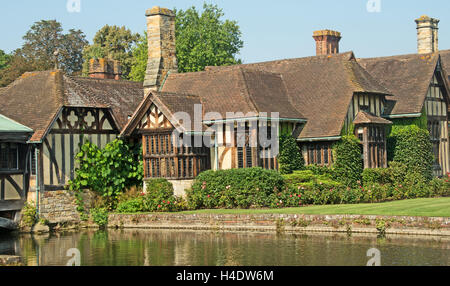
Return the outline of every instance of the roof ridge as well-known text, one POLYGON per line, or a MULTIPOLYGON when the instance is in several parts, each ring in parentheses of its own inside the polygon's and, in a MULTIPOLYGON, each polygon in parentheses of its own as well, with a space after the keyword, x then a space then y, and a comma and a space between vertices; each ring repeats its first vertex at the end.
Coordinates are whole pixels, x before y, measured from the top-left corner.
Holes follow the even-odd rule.
MULTIPOLYGON (((408 54, 404 54, 388 56, 375 57, 363 58, 358 58, 355 60, 360 61, 379 60, 395 59, 406 58, 420 58, 424 57, 425 58, 429 58, 440 55, 440 53, 444 51, 442 51, 438 51, 438 52, 423 54, 414 53, 408 54)), ((443 50, 445 51, 444 52, 450 51, 450 50, 443 50)))
MULTIPOLYGON (((249 69, 249 67, 253 65, 264 64, 280 64, 286 62, 293 62, 301 60, 327 59, 333 58, 334 59, 342 57, 343 58, 347 57, 347 61, 355 58, 353 51, 349 51, 330 55, 317 55, 302 57, 293 58, 289 58, 274 60, 265 61, 250 63, 245 63, 236 65, 222 66, 207 66, 204 68, 210 68, 209 70, 201 71, 202 72, 207 72, 222 71, 233 68, 242 68, 249 69)), ((178 73, 181 74, 190 74, 188 73, 178 73)), ((192 73, 197 73, 195 72, 189 72, 192 73)))
POLYGON ((166 92, 162 91, 157 91, 159 92, 152 92, 152 93, 160 95, 173 96, 181 96, 179 97, 184 96, 186 97, 201 98, 197 95, 185 93, 166 92))
POLYGON ((66 76, 76 81, 77 80, 96 81, 97 81, 101 82, 102 81, 110 83, 121 84, 134 84, 139 85, 137 84, 142 84, 142 82, 133 81, 129 80, 125 80, 105 79, 93 78, 89 77, 77 76, 68 75, 66 76))

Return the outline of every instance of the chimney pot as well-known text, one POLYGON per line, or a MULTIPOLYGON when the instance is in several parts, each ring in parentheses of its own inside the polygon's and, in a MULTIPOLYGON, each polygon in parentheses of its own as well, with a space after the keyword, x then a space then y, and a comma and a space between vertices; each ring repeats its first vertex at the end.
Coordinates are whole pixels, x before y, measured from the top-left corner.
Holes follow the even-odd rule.
POLYGON ((438 51, 438 25, 440 21, 437 19, 431 18, 425 15, 424 15, 419 18, 415 20, 417 27, 417 36, 418 54, 424 54, 433 53, 438 51))
POLYGON ((341 33, 336 31, 330 30, 321 30, 317 31, 314 31, 313 36, 316 42, 316 56, 325 55, 338 54, 339 52, 339 43, 342 37, 341 38, 341 33))

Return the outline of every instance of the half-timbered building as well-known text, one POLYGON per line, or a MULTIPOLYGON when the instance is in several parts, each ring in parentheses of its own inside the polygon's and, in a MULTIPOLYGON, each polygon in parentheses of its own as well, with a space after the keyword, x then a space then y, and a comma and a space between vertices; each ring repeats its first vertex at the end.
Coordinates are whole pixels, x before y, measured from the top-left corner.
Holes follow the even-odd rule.
MULTIPOLYGON (((221 67, 208 67, 202 72, 178 74, 174 46, 174 15, 170 10, 155 7, 147 11, 148 34, 150 50, 146 78, 144 85, 147 95, 121 135, 138 138, 143 142, 146 173, 145 178, 164 177, 178 180, 191 179, 203 168, 190 170, 196 161, 175 159, 180 151, 163 142, 170 141, 170 132, 177 128, 174 122, 179 122, 174 114, 182 111, 199 118, 198 112, 193 115, 195 105, 201 105, 199 124, 200 134, 204 136, 204 128, 214 125, 215 129, 211 131, 209 152, 199 152, 206 158, 210 158, 209 164, 203 164, 204 168, 220 169, 254 167, 277 168, 276 158, 262 160, 259 155, 264 148, 252 141, 252 132, 273 129, 262 125, 260 113, 280 112, 276 137, 285 132, 296 138, 307 164, 328 165, 333 164, 332 145, 340 140, 343 135, 353 133, 360 139, 365 168, 388 167, 386 141, 391 125, 400 119, 426 116, 436 159, 434 169, 437 176, 449 171, 448 121, 448 86, 443 59, 448 57, 446 52, 437 53, 437 48, 427 53, 422 42, 431 38, 421 36, 430 25, 418 26, 419 36, 419 54, 375 59, 357 59, 352 52, 339 53, 340 32, 325 30, 314 32, 317 55, 312 57, 221 67), (244 146, 238 146, 237 128, 243 129, 244 146), (221 118, 210 118, 210 112, 216 113, 221 118), (243 116, 250 112, 255 116, 243 116)), ((184 122, 179 131, 185 135, 199 130, 194 130, 184 122)), ((423 16, 418 22, 428 21, 437 22, 423 16)), ((188 150, 194 158, 199 154, 188 150)))
POLYGON ((417 119, 424 120, 430 133, 435 157, 434 174, 439 177, 450 171, 449 128, 450 101, 449 96, 450 51, 438 51, 437 46, 437 20, 426 17, 418 18, 418 54, 357 60, 353 52, 339 53, 341 34, 335 31, 325 30, 314 32, 317 55, 309 57, 220 67, 206 67, 205 72, 177 73, 178 69, 175 46, 175 14, 168 9, 155 7, 146 11, 148 30, 148 62, 144 84, 120 80, 121 69, 118 62, 102 59, 90 60, 90 78, 68 76, 59 70, 27 73, 5 88, 0 89, 0 113, 32 129, 27 148, 9 144, 5 150, 10 154, 16 146, 25 157, 18 171, 25 179, 29 170, 31 180, 24 179, 22 194, 28 184, 40 191, 61 190, 74 175, 76 164, 74 158, 83 140, 89 140, 101 148, 118 136, 142 143, 145 179, 164 177, 174 184, 176 194, 181 194, 198 174, 206 170, 257 167, 278 170, 277 153, 279 136, 286 133, 296 139, 307 164, 326 166, 333 165, 332 146, 345 135, 353 133, 359 138, 365 168, 388 167, 386 141, 391 124, 415 124, 417 119))
POLYGON ((31 150, 29 160, 22 159, 21 163, 27 162, 31 171, 30 182, 31 189, 42 193, 50 191, 63 190, 69 180, 74 178, 75 163, 75 156, 79 151, 80 144, 88 140, 100 147, 104 147, 108 143, 117 138, 121 129, 126 123, 143 97, 142 85, 138 83, 111 79, 105 79, 95 78, 87 78, 66 76, 61 70, 26 73, 0 92, 1 107, 0 112, 18 122, 30 127, 33 131, 32 135, 27 142, 31 150))
POLYGON ((30 170, 29 161, 31 148, 27 143, 33 132, 31 129, 0 114, 0 217, 5 217, 13 220, 13 212, 21 209, 26 199, 28 190, 30 170))
POLYGON ((385 117, 394 122, 403 121, 403 124, 424 118, 430 134, 433 147, 433 152, 435 160, 433 168, 435 176, 442 176, 450 171, 449 137, 448 128, 448 95, 447 76, 444 70, 441 55, 449 55, 450 51, 441 51, 440 53, 426 54, 416 54, 397 56, 382 58, 360 59, 359 63, 375 78, 384 86, 395 94, 395 97, 390 98, 386 103, 386 112, 385 117))

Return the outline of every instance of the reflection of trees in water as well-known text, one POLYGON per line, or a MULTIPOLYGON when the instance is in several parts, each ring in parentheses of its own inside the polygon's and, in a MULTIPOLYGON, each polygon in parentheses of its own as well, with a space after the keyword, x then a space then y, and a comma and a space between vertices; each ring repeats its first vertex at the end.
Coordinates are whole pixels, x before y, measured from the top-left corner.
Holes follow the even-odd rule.
POLYGON ((20 253, 27 265, 65 265, 70 258, 65 256, 69 248, 79 248, 81 255, 81 265, 97 265, 101 266, 128 265, 132 266, 153 265, 209 265, 213 266, 268 265, 365 265, 368 259, 365 254, 369 248, 376 247, 382 251, 382 264, 417 265, 429 263, 436 265, 450 265, 450 238, 439 238, 400 236, 389 236, 382 240, 377 240, 376 236, 355 234, 350 237, 344 234, 291 234, 277 235, 266 233, 230 233, 198 231, 136 230, 111 230, 109 231, 85 231, 74 233, 54 234, 41 237, 26 235, 21 235, 12 240, 18 241, 20 253))

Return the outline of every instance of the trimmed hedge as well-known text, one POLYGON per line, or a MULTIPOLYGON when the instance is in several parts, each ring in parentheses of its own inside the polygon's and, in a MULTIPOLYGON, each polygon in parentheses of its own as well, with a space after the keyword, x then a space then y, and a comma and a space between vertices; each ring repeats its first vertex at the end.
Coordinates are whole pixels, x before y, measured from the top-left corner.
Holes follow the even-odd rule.
POLYGON ((293 171, 302 170, 304 169, 305 165, 304 159, 298 146, 296 140, 292 136, 288 135, 281 135, 279 140, 280 144, 280 153, 278 158, 279 166, 279 170, 281 174, 291 174, 293 171))
POLYGON ((432 180, 432 168, 434 160, 434 156, 432 150, 432 146, 429 133, 427 130, 422 129, 415 125, 409 126, 396 126, 392 131, 388 139, 390 145, 392 149, 392 155, 393 161, 404 163, 407 167, 409 172, 419 173, 428 180, 432 180))
POLYGON ((309 165, 304 168, 307 170, 309 170, 313 172, 313 174, 318 175, 325 175, 331 178, 334 176, 334 171, 332 168, 325 166, 313 165, 309 165))
POLYGON ((202 173, 196 178, 191 189, 187 191, 187 198, 189 209, 216 208, 239 208, 262 207, 271 207, 276 201, 276 195, 282 191, 285 187, 285 183, 283 177, 276 171, 263 169, 259 168, 237 169, 214 171, 210 170, 202 173))
POLYGON ((395 184, 404 181, 408 172, 408 168, 405 164, 398 162, 389 162, 389 168, 366 169, 363 171, 362 178, 364 184, 371 184, 375 183, 384 184, 395 184))
POLYGON ((359 140, 353 135, 349 136, 343 136, 340 142, 335 144, 333 149, 334 159, 334 178, 339 181, 348 186, 353 186, 357 184, 357 182, 361 180, 361 176, 363 171, 363 160, 361 154, 361 149, 359 140))
POLYGON ((311 187, 316 184, 320 184, 325 185, 330 187, 330 188, 339 186, 343 185, 339 182, 335 181, 329 176, 325 174, 321 175, 314 174, 314 172, 310 170, 306 170, 304 171, 296 171, 292 174, 287 175, 283 175, 287 183, 295 187, 303 186, 304 187, 311 187))
POLYGON ((157 212, 171 212, 180 211, 186 209, 186 205, 183 199, 178 197, 174 196, 174 192, 173 185, 165 179, 152 179, 147 182, 147 188, 146 193, 141 193, 136 196, 127 196, 125 201, 119 202, 116 212, 121 213, 157 212))

